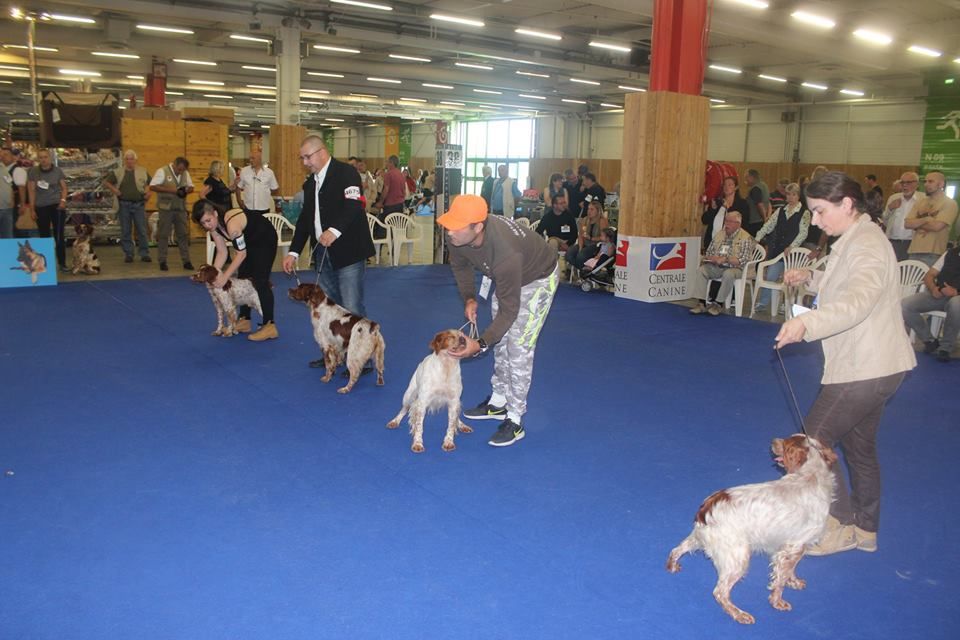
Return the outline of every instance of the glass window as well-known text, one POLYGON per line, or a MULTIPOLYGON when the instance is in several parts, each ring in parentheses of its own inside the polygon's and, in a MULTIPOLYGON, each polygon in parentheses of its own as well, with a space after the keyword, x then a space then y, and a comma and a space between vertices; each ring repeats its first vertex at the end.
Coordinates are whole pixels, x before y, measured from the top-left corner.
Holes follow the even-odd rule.
POLYGON ((488 124, 486 139, 486 157, 505 158, 509 157, 508 151, 509 145, 510 121, 506 120, 489 121, 488 124))

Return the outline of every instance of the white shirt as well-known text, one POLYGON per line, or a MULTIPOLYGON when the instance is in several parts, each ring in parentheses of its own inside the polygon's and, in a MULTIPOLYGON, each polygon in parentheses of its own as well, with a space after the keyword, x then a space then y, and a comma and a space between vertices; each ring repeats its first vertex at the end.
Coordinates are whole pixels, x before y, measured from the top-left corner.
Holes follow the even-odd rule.
POLYGON ((889 197, 883 216, 886 227, 886 233, 888 237, 893 240, 911 240, 913 237, 913 230, 904 228, 904 220, 916 205, 922 200, 922 197, 916 190, 910 199, 905 198, 902 193, 894 194, 889 197), (891 208, 890 203, 897 199, 901 199, 901 205, 897 208, 891 208))
POLYGON ((271 192, 280 188, 273 171, 267 167, 261 167, 259 171, 255 171, 252 166, 247 165, 240 172, 238 186, 242 191, 243 202, 245 207, 252 210, 269 210, 272 202, 271 192))
POLYGON ((938 259, 930 268, 942 273, 945 264, 946 252, 941 255, 938 259))
MULTIPOLYGON (((27 186, 27 171, 22 167, 17 166, 13 168, 12 175, 13 186, 27 186)), ((11 165, 4 165, 4 170, 8 172, 11 165)))
MULTIPOLYGON (((172 163, 169 166, 171 172, 174 176, 178 187, 193 187, 194 185, 190 176, 189 172, 185 170, 180 176, 176 176, 172 163)), ((165 182, 166 178, 164 168, 160 168, 155 173, 150 183, 150 186, 162 186, 165 182)))
MULTIPOLYGON (((323 232, 320 218, 319 207, 319 193, 325 179, 327 171, 330 165, 330 159, 314 176, 315 182, 315 195, 314 199, 315 203, 314 218, 315 232, 315 236, 318 241, 323 232)), ((342 232, 331 227, 329 229, 338 239, 342 232)), ((300 256, 295 252, 289 250, 288 254, 296 258, 300 256)))

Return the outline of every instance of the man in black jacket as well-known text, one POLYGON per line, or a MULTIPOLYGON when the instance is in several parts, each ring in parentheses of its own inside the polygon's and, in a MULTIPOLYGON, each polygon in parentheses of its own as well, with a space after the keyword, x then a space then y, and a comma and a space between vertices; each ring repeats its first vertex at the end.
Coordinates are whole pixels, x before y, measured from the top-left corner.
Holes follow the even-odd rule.
POLYGON ((376 254, 363 207, 360 175, 354 168, 331 157, 321 137, 311 135, 304 140, 300 148, 300 158, 311 173, 303 185, 304 203, 288 253, 283 262, 284 271, 289 274, 295 269, 299 255, 309 238, 314 238, 318 243, 316 250, 316 261, 320 285, 328 297, 356 315, 366 316, 363 298, 363 291, 366 260, 376 254))

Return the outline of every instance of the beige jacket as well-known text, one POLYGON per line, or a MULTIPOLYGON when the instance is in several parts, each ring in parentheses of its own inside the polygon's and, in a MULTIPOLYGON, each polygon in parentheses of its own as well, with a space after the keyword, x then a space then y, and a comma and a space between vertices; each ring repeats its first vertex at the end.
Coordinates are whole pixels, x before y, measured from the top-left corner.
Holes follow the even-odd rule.
POLYGON ((829 384, 868 380, 910 370, 916 366, 916 357, 904 327, 901 308, 898 268, 892 248, 883 231, 866 215, 862 215, 834 244, 827 261, 826 271, 813 284, 819 292, 817 310, 798 316, 806 328, 805 341, 821 340, 825 359, 822 383, 829 384))

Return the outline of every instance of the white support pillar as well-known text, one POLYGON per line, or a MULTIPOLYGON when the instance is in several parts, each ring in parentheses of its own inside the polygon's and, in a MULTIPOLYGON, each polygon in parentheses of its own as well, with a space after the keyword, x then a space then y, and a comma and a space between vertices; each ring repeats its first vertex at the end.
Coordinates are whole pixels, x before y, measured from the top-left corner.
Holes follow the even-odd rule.
POLYGON ((300 121, 300 81, 301 63, 300 59, 301 39, 301 32, 299 27, 280 27, 277 31, 277 41, 278 47, 276 68, 277 72, 276 78, 277 94, 276 110, 277 124, 288 125, 298 125, 300 121))

